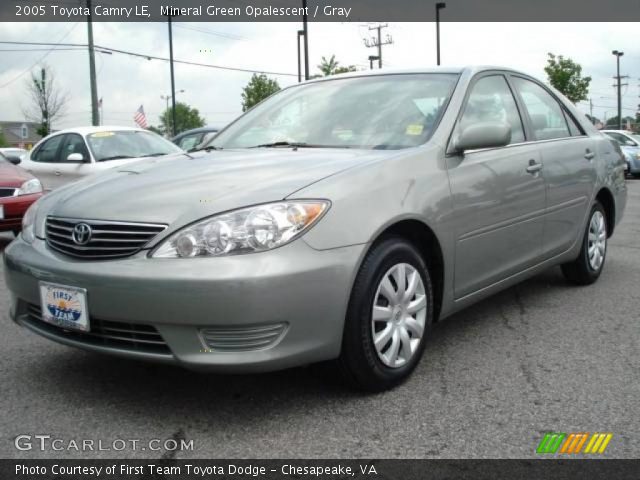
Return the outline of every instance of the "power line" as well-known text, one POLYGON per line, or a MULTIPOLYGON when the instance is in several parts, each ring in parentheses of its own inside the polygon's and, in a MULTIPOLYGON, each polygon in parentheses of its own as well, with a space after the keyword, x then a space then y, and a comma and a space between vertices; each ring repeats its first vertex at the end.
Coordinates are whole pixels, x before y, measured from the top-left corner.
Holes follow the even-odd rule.
POLYGON ((189 26, 185 25, 175 24, 175 27, 178 28, 189 30, 218 37, 226 39, 233 40, 245 41, 248 39, 245 37, 239 36, 222 32, 215 31, 198 27, 189 26))
MULTIPOLYGON (((297 77, 297 74, 255 69, 251 69, 210 64, 195 62, 191 61, 174 59, 174 63, 218 69, 230 71, 238 71, 248 73, 260 73, 272 75, 297 77)), ((169 62, 170 59, 153 55, 143 54, 126 50, 118 49, 98 45, 94 45, 96 49, 108 52, 117 53, 150 60, 156 60, 169 62)), ((38 45, 51 45, 50 43, 42 42, 29 42, 7 41, 0 41, 0 44, 38 45)), ((58 45, 66 47, 87 47, 87 44, 71 43, 59 43, 58 45)))
MULTIPOLYGON (((68 46, 61 43, 71 32, 76 27, 78 23, 76 21, 71 27, 60 39, 57 43, 53 44, 45 44, 48 45, 54 45, 49 50, 28 68, 12 79, 5 83, 0 86, 0 88, 4 88, 20 78, 26 73, 32 70, 36 65, 40 63, 58 46, 68 46)), ((1 43, 13 43, 11 42, 0 42, 1 43)))

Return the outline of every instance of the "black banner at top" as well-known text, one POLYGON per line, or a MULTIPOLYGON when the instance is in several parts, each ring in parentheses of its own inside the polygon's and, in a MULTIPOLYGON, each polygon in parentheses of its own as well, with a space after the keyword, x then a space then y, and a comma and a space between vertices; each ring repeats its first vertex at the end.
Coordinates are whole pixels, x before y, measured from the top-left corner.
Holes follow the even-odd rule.
POLYGON ((430 0, 164 0, 2 0, 0 7, 0 22, 73 22, 85 19, 90 15, 93 21, 120 22, 165 22, 170 15, 173 21, 198 22, 301 22, 305 14, 309 22, 362 22, 377 21, 400 22, 429 22, 435 20, 437 9, 440 13, 440 20, 444 22, 478 22, 501 21, 536 22, 640 22, 640 0, 617 0, 613 3, 601 0, 449 0, 442 2, 430 0))

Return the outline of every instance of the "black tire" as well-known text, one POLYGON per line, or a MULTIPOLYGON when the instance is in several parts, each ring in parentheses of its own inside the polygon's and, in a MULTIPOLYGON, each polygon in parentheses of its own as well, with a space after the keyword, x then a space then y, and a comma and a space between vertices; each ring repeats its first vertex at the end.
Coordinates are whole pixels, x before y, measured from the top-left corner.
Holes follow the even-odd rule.
POLYGON ((631 174, 632 177, 636 179, 640 179, 640 173, 635 173, 631 174))
POLYGON ((338 362, 346 381, 357 389, 372 392, 384 391, 398 385, 410 375, 422 356, 433 320, 433 289, 427 265, 415 246, 402 238, 393 236, 376 243, 367 255, 357 275, 351 295, 345 325, 341 353, 338 362), (372 309, 378 286, 387 272, 394 266, 403 263, 409 264, 419 273, 423 283, 427 306, 423 332, 419 344, 410 359, 402 366, 393 368, 384 364, 379 357, 372 338, 372 309))
POLYGON ((561 267, 563 274, 567 280, 577 285, 589 285, 595 282, 599 277, 604 267, 607 251, 606 244, 608 233, 606 212, 600 202, 596 201, 591 210, 582 240, 582 245, 579 256, 572 262, 564 264, 561 267), (598 268, 594 268, 590 263, 588 251, 589 247, 589 232, 592 220, 597 211, 604 217, 604 223, 607 230, 605 237, 605 246, 603 258, 598 268))

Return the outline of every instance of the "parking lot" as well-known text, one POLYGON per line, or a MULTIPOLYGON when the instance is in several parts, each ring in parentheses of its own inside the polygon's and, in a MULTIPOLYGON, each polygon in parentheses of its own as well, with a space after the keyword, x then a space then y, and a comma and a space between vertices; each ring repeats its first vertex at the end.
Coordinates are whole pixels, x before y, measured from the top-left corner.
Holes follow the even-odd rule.
MULTIPOLYGON (((596 285, 580 288, 569 286, 556 268, 470 308, 439 324, 434 330, 422 362, 408 382, 393 391, 371 396, 346 390, 323 368, 302 368, 264 375, 226 376, 195 373, 178 368, 140 363, 87 353, 51 343, 3 319, 0 340, 0 458, 73 457, 77 458, 175 456, 179 458, 325 457, 354 458, 478 458, 533 457, 543 432, 613 432, 605 457, 631 458, 640 456, 640 313, 640 180, 629 180, 629 201, 624 220, 610 242, 605 270, 596 285), (15 436, 44 434, 68 440, 97 439, 109 443, 114 439, 193 439, 194 451, 168 452, 131 451, 61 452, 18 451, 14 446, 15 436)), ((4 276, 0 274, 0 303, 4 312, 8 301, 4 276)), ((0 235, 0 250, 6 246, 13 236, 0 235)))

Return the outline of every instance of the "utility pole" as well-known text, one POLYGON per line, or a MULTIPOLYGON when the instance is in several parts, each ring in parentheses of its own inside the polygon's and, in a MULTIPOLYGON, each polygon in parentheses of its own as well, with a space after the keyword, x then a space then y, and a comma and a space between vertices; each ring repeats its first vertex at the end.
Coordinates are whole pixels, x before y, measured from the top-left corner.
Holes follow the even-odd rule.
POLYGON ((91 105, 92 117, 92 126, 98 126, 100 122, 100 117, 98 105, 98 99, 95 64, 95 57, 93 35, 91 9, 91 0, 86 0, 88 12, 87 21, 88 43, 89 62, 90 74, 91 105))
POLYGON ((302 36, 304 36, 304 30, 298 30, 297 33, 297 51, 298 73, 298 80, 299 84, 302 80, 302 76, 301 57, 301 52, 300 41, 302 36))
MULTIPOLYGON (((628 76, 620 76, 620 57, 624 55, 624 52, 615 50, 611 53, 616 56, 617 70, 616 80, 616 84, 613 86, 617 88, 617 100, 618 122, 618 129, 622 131, 622 119, 621 96, 621 88, 623 84, 621 84, 621 78, 628 78, 628 76)), ((629 84, 624 84, 624 86, 628 85, 629 84)))
POLYGON ((368 48, 377 48, 378 52, 377 58, 378 62, 378 67, 382 69, 382 46, 387 45, 393 44, 393 40, 391 36, 387 34, 385 39, 386 40, 382 41, 382 34, 381 32, 383 28, 387 28, 388 24, 379 24, 376 26, 370 26, 368 31, 377 30, 377 37, 372 37, 369 39, 364 39, 365 46, 368 48))
POLYGON ((592 98, 589 98, 590 110, 590 115, 592 119, 593 117, 593 103, 592 98))
POLYGON ((172 109, 172 136, 174 136, 178 133, 176 123, 176 105, 175 98, 176 94, 175 89, 174 68, 173 55, 172 30, 172 16, 168 14, 168 29, 169 37, 170 59, 170 65, 171 87, 172 109))
POLYGON ((440 66, 440 14, 440 10, 446 8, 446 3, 442 2, 438 2, 435 6, 436 10, 436 38, 437 60, 437 65, 440 66))
POLYGON ((309 65, 308 42, 308 29, 307 0, 302 0, 303 10, 303 24, 304 46, 304 61, 305 65, 304 69, 305 73, 305 80, 309 80, 309 65))

